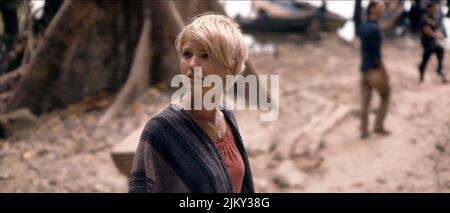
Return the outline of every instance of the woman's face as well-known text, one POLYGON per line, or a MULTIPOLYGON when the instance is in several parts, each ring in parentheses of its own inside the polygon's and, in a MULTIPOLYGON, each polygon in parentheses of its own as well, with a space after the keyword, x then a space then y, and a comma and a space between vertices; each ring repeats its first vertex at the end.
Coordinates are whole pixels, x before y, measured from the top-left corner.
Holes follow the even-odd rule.
POLYGON ((194 76, 194 67, 202 67, 202 79, 209 75, 213 74, 218 75, 223 79, 225 79, 226 73, 224 69, 211 59, 211 55, 199 42, 189 39, 182 45, 180 61, 179 65, 180 65, 180 73, 186 75, 193 80, 194 76))
MULTIPOLYGON (((203 81, 207 76, 212 75, 218 75, 222 81, 222 87, 203 87, 201 92, 203 97, 208 91, 214 88, 219 91, 219 93, 223 94, 223 90, 225 85, 225 81, 227 73, 223 67, 216 62, 211 59, 211 54, 207 51, 205 47, 198 42, 190 39, 189 39, 182 45, 179 65, 181 74, 186 75, 190 78, 191 83, 192 87, 191 88, 193 93, 198 93, 198 91, 194 91, 194 78, 199 78, 200 76, 194 75, 194 67, 201 67, 202 75, 201 77, 203 81)), ((216 97, 220 99, 222 97, 216 97)))

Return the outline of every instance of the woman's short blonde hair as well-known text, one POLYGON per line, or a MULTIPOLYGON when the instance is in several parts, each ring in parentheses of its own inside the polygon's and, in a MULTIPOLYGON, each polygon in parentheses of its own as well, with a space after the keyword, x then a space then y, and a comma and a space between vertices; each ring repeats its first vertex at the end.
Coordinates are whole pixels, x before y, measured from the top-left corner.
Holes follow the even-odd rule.
POLYGON ((210 55, 210 59, 217 62, 227 70, 231 70, 231 74, 240 74, 245 68, 245 63, 248 57, 248 50, 245 44, 239 25, 226 16, 213 14, 209 13, 210 14, 202 14, 194 18, 194 20, 182 30, 176 39, 175 44, 178 56, 180 57, 183 44, 189 39, 198 42, 206 48, 210 55))

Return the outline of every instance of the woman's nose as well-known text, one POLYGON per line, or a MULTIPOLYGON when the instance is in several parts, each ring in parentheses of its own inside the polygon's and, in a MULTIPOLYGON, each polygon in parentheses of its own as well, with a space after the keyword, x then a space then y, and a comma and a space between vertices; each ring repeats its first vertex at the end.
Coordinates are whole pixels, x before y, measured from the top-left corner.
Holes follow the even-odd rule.
POLYGON ((192 56, 189 62, 189 65, 191 69, 194 69, 194 67, 200 66, 200 62, 198 57, 194 55, 195 56, 192 56))

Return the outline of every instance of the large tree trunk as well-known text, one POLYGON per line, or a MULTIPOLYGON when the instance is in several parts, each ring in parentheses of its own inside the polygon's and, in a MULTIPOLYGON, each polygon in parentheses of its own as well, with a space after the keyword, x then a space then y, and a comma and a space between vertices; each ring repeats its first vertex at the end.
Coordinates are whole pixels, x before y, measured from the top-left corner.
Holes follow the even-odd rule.
POLYGON ((77 39, 79 34, 89 25, 89 21, 83 20, 86 17, 95 12, 95 4, 91 2, 69 1, 65 2, 46 32, 43 39, 38 48, 35 56, 23 69, 23 75, 18 85, 13 98, 9 104, 7 110, 15 109, 23 107, 29 108, 33 111, 40 112, 39 106, 42 99, 49 89, 49 80, 56 75, 61 68, 61 62, 65 53, 67 48, 77 39))
POLYGON ((103 90, 114 92, 121 88, 127 78, 135 47, 137 42, 142 21, 142 13, 135 11, 140 10, 142 2, 94 1, 65 1, 64 5, 69 5, 69 9, 63 5, 58 11, 58 15, 54 17, 43 38, 38 40, 38 47, 28 60, 24 60, 20 70, 24 70, 24 75, 16 89, 15 100, 9 104, 9 111, 21 107, 28 107, 34 112, 43 112, 81 100, 85 97, 94 95, 103 90), (30 72, 26 77, 25 72, 30 72))
POLYGON ((135 98, 137 94, 140 94, 145 91, 149 84, 150 74, 149 72, 151 61, 149 60, 151 55, 150 51, 151 47, 150 39, 152 23, 151 25, 151 16, 149 14, 145 16, 145 20, 143 23, 143 27, 138 45, 136 51, 133 63, 127 82, 121 90, 113 104, 100 119, 99 124, 102 125, 108 122, 112 119, 129 103, 135 98))
MULTIPOLYGON (((116 103, 111 117, 133 100, 123 101, 123 97, 133 97, 139 94, 143 87, 150 85, 165 85, 168 89, 172 77, 179 73, 178 60, 174 45, 175 38, 183 28, 194 16, 209 11, 224 15, 224 10, 218 1, 133 1, 127 2, 99 0, 95 1, 65 1, 52 20, 34 53, 30 57, 18 70, 22 70, 21 78, 13 91, 12 99, 10 90, 8 95, 7 112, 24 107, 28 108, 35 113, 41 113, 79 101, 88 96, 92 96, 102 91, 114 93, 123 87, 116 99, 116 103), (144 20, 142 10, 143 6, 150 8, 152 25, 148 36, 151 46, 145 55, 135 54, 144 20), (142 61, 146 57, 150 63, 139 71, 139 82, 134 82, 136 77, 129 75, 133 61, 142 61), (123 86, 127 79, 135 84, 141 85, 138 90, 127 89, 134 86, 123 86)), ((254 68, 250 62, 244 74, 256 74, 254 68)))

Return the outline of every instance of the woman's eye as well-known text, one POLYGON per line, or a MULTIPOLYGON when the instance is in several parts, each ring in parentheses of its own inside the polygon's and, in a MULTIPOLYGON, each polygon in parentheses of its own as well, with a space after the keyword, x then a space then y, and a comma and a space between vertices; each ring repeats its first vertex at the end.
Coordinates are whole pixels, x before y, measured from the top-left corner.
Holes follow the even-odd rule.
POLYGON ((183 58, 190 58, 192 55, 190 52, 186 51, 182 53, 183 58))
POLYGON ((208 53, 204 53, 199 56, 204 60, 208 60, 209 58, 209 54, 208 53))

